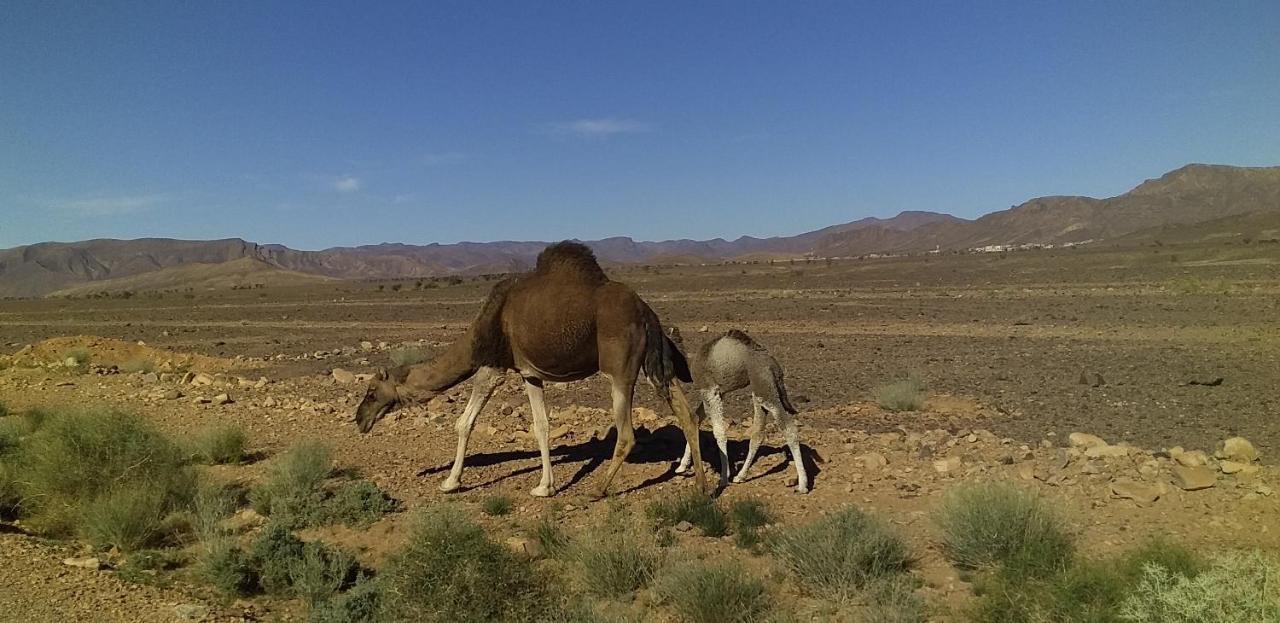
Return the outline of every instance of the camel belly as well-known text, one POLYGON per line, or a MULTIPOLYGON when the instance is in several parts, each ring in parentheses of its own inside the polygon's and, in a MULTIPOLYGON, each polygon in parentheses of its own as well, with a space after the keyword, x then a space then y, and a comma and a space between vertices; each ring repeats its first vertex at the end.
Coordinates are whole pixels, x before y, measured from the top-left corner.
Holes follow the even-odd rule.
POLYGON ((532 323, 526 323, 522 331, 517 327, 509 333, 515 367, 523 374, 551 381, 564 382, 586 378, 598 371, 598 361, 596 328, 594 323, 570 318, 558 318, 553 314, 538 319, 532 323))

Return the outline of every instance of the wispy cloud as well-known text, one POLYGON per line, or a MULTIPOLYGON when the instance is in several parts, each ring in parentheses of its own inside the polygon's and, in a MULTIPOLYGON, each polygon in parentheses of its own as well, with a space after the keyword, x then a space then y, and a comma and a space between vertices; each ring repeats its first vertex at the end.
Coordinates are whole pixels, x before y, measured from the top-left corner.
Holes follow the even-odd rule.
POLYGON ((653 130, 653 125, 630 119, 606 118, 598 119, 582 119, 548 124, 542 129, 552 134, 590 139, 600 139, 622 134, 631 134, 649 132, 653 130))
POLYGON ((50 208, 87 217, 98 217, 134 214, 147 211, 171 200, 172 196, 167 194, 123 195, 96 194, 87 196, 69 198, 46 201, 46 205, 50 208))
POLYGON ((347 193, 359 191, 363 184, 359 178, 349 175, 345 175, 337 178, 332 182, 332 188, 339 192, 347 193))

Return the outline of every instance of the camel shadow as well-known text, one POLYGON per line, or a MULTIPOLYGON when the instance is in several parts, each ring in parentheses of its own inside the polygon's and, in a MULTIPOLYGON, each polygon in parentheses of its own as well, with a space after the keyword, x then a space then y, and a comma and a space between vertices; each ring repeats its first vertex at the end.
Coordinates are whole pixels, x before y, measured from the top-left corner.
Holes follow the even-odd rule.
MULTIPOLYGON (((670 481, 676 477, 675 466, 683 453, 685 439, 680 427, 669 424, 651 432, 636 428, 637 443, 625 462, 634 464, 668 463, 669 470, 617 493, 630 493, 670 481)), ((611 427, 606 436, 552 447, 550 451, 552 467, 568 463, 581 463, 572 475, 558 487, 561 492, 570 489, 607 462, 612 457, 616 439, 616 431, 611 427)), ((540 455, 536 449, 476 453, 468 455, 465 464, 469 467, 489 467, 511 462, 537 459, 540 455)), ((785 446, 772 446, 761 443, 754 466, 758 468, 762 459, 780 453, 784 459, 761 473, 754 468, 746 483, 781 473, 791 466, 792 459, 785 446)), ((719 453, 711 432, 701 430, 699 437, 703 458, 714 471, 719 468, 719 453)), ((487 487, 512 478, 539 471, 541 466, 537 464, 519 468, 481 483, 463 487, 463 491, 487 487)), ((816 454, 810 447, 802 443, 801 452, 812 487, 818 482, 821 468, 814 458, 816 454)), ((731 476, 748 450, 748 440, 729 440, 728 447, 731 476)), ((417 476, 427 476, 450 471, 452 461, 420 470, 417 476)), ((722 486, 717 488, 717 495, 723 490, 722 486)))

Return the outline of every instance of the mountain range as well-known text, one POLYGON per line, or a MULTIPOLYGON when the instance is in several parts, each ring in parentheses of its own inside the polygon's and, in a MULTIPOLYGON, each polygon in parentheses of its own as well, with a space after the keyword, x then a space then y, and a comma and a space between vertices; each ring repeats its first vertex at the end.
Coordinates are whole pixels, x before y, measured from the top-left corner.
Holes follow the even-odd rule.
MULTIPOLYGON (((889 219, 866 218, 793 236, 779 237, 647 242, 618 237, 586 242, 604 263, 625 264, 807 256, 841 257, 940 250, 961 250, 996 245, 1081 243, 1210 222, 1236 222, 1227 217, 1280 212, 1280 167, 1243 167, 1191 164, 1146 181, 1120 196, 1102 199, 1078 196, 1045 196, 971 220, 935 212, 907 211, 889 219)), ((413 278, 508 272, 527 269, 547 242, 519 241, 416 245, 393 243, 302 252, 277 244, 259 244, 237 239, 198 241, 148 238, 132 240, 102 239, 68 243, 48 242, 0 250, 0 297, 22 297, 114 291, 293 283, 330 279, 413 278)))

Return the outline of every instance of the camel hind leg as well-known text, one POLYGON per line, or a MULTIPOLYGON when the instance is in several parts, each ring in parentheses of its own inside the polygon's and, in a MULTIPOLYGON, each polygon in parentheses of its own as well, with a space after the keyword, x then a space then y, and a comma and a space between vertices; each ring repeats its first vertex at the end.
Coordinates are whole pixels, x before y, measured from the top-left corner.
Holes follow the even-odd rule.
POLYGON ((597 495, 601 498, 606 497, 611 483, 625 460, 635 445, 635 439, 631 411, 631 406, 634 389, 634 377, 628 381, 619 378, 615 376, 610 376, 612 398, 615 423, 615 428, 617 435, 614 452, 597 495))
POLYGON ((698 437, 699 429, 688 402, 680 387, 676 381, 671 381, 664 395, 665 400, 675 416, 686 438, 687 451, 691 453, 695 480, 700 491, 705 492, 709 491, 706 480, 698 437))
POLYGON ((800 493, 809 493, 809 481, 802 454, 798 436, 798 430, 794 414, 790 413, 779 404, 772 404, 765 407, 771 414, 784 435, 784 439, 790 451, 797 473, 797 483, 794 491, 800 493))
POLYGON ((753 416, 753 421, 749 431, 749 445, 746 458, 739 471, 733 479, 735 483, 745 482, 747 473, 754 461, 762 440, 765 421, 765 410, 760 397, 753 394, 752 398, 753 416))

